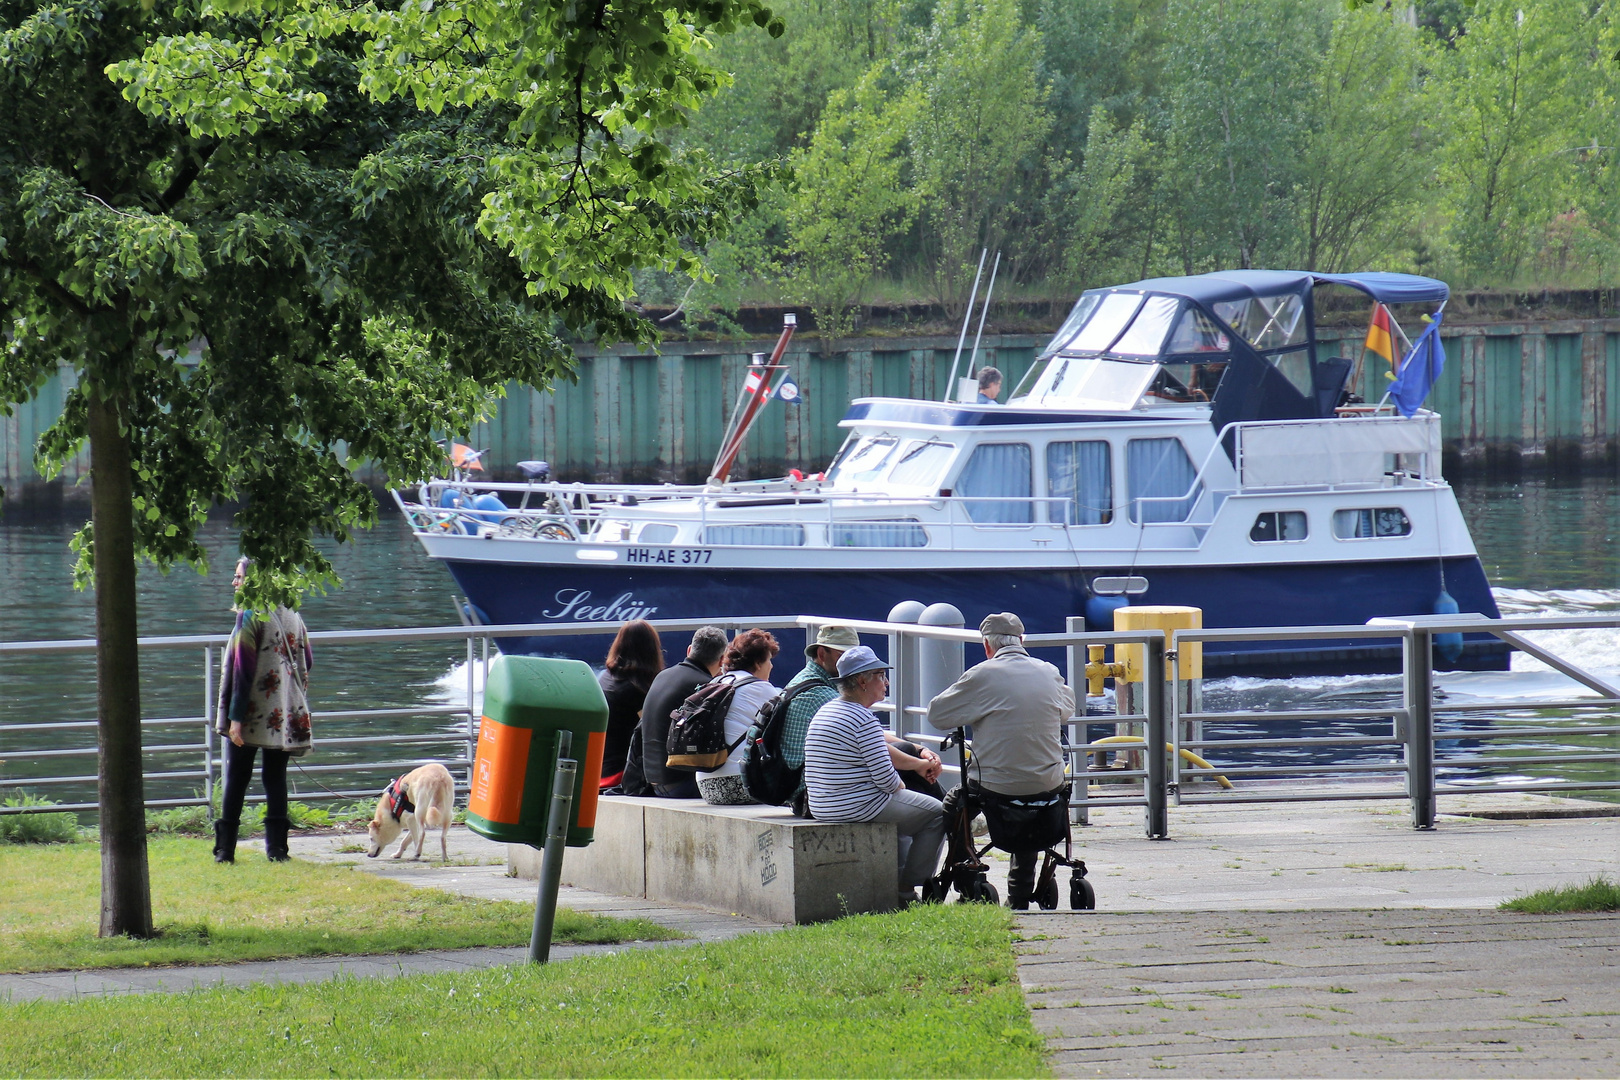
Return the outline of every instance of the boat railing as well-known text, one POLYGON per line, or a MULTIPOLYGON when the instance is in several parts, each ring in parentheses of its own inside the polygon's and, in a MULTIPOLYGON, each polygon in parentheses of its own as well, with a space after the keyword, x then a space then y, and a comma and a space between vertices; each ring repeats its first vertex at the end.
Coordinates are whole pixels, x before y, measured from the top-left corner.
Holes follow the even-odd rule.
MULTIPOLYGON (((1099 806, 1142 806, 1149 837, 1168 836, 1171 809, 1177 805, 1220 802, 1238 804, 1360 799, 1408 800, 1414 827, 1433 828, 1440 798, 1485 792, 1565 793, 1620 790, 1620 689, 1609 676, 1583 670, 1523 636, 1528 631, 1618 629, 1620 615, 1491 620, 1466 615, 1384 619, 1368 625, 1091 633, 1076 616, 1065 632, 1026 635, 1031 650, 1055 650, 1080 707, 1065 726, 1064 760, 1075 782, 1070 814, 1080 822, 1099 806), (1401 643, 1401 693, 1397 701, 1340 707, 1216 711, 1199 705, 1198 681, 1182 676, 1193 645, 1220 642, 1241 645, 1323 639, 1401 643), (1587 688, 1591 696, 1461 702, 1437 700, 1432 651, 1438 634, 1488 632, 1543 659, 1587 688), (1117 706, 1100 713, 1086 706, 1092 647, 1139 650, 1129 679, 1115 679, 1117 706), (1093 758, 1104 753, 1134 757, 1127 768, 1094 768, 1093 758), (1299 757, 1354 754, 1355 759, 1300 764, 1299 757), (1091 724, 1134 735, 1089 738, 1091 724)), ((324 658, 352 647, 364 663, 386 666, 389 682, 399 683, 399 659, 387 650, 441 642, 465 647, 464 699, 366 706, 314 684, 316 750, 288 774, 296 800, 372 799, 395 776, 429 758, 442 761, 465 783, 476 751, 481 687, 491 661, 490 643, 502 639, 596 638, 604 655, 617 623, 549 623, 311 632, 311 641, 324 658), (364 731, 328 738, 322 728, 341 720, 364 731)), ((754 627, 807 634, 826 624, 846 625, 884 647, 893 667, 889 697, 875 707, 893 731, 913 741, 938 747, 947 733, 928 726, 928 702, 955 679, 983 642, 978 632, 958 627, 782 615, 652 621, 662 635, 681 634, 710 624, 732 632, 754 627)), ((226 635, 141 638, 144 680, 169 686, 191 664, 202 707, 198 714, 143 717, 141 726, 161 739, 142 748, 149 808, 210 805, 224 762, 215 728, 214 676, 226 635)), ((93 703, 43 721, 13 701, 0 701, 0 787, 68 795, 52 806, 0 799, 0 814, 93 810, 96 774, 61 770, 55 762, 97 758, 93 703)), ((34 680, 79 679, 94 660, 95 640, 0 642, 0 666, 23 665, 34 680)), ((961 774, 951 762, 944 782, 954 784, 961 774)))

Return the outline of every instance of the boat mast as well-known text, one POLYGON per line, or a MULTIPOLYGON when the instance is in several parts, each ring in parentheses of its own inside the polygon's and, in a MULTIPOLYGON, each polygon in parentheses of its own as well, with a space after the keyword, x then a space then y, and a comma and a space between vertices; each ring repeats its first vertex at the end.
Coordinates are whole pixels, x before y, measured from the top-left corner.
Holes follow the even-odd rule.
POLYGON ((968 306, 964 314, 964 320, 955 354, 953 358, 953 365, 941 401, 950 402, 955 395, 955 389, 958 367, 962 350, 965 344, 966 334, 971 317, 971 311, 976 301, 977 291, 982 274, 983 264, 988 254, 988 248, 983 248, 981 254, 968 306))
POLYGON ((992 270, 992 274, 986 288, 986 297, 976 332, 975 339, 966 378, 974 378, 977 367, 977 362, 984 326, 993 295, 994 286, 999 268, 1001 253, 998 251, 992 270))
POLYGON ((759 372, 759 381, 751 388, 746 379, 724 439, 708 480, 709 485, 724 484, 746 437, 770 395, 772 381, 777 371, 782 370, 781 359, 796 328, 796 314, 787 312, 783 317, 784 325, 768 364, 750 364, 749 372, 759 372))

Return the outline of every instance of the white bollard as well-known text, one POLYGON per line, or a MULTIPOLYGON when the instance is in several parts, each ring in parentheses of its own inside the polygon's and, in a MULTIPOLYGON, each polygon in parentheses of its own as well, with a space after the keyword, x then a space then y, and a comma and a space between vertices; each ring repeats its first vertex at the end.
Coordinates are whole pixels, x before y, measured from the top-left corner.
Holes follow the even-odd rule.
MULTIPOLYGON (((889 661, 892 666, 890 685, 890 699, 895 708, 890 729, 902 739, 922 726, 920 718, 906 714, 906 709, 927 702, 918 700, 918 640, 908 635, 896 633, 889 637, 889 661)), ((908 600, 893 606, 886 619, 888 623, 916 624, 925 607, 920 601, 908 600)))

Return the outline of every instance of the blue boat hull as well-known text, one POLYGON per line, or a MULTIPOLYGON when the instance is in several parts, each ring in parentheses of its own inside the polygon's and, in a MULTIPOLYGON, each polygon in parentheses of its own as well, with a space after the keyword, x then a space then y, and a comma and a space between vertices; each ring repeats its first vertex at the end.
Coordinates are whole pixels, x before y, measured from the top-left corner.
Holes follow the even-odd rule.
MULTIPOLYGON (((785 568, 695 570, 662 566, 555 566, 446 559, 455 580, 487 624, 600 621, 610 627, 633 618, 719 618, 807 614, 882 621, 897 602, 950 603, 962 611, 970 628, 991 611, 1016 611, 1031 633, 1064 631, 1066 618, 1086 611, 1088 579, 1100 574, 1124 574, 1128 568, 948 571, 808 570, 785 568)), ((1165 568, 1149 571, 1150 590, 1130 599, 1135 604, 1186 605, 1203 609, 1205 627, 1359 625, 1374 617, 1434 613, 1443 582, 1438 559, 1401 562, 1165 568)), ((1311 674, 1398 672, 1399 651, 1396 639, 1359 639, 1352 643, 1323 641, 1219 643, 1206 645, 1206 675, 1246 674, 1280 678, 1311 674)), ((1464 611, 1500 617, 1477 557, 1445 559, 1444 588, 1464 611)), ((506 652, 561 654, 600 664, 610 640, 605 636, 511 638, 498 643, 506 652)), ((1468 635, 1461 655, 1451 662, 1437 656, 1438 667, 1474 670, 1507 670, 1509 649, 1491 635, 1468 635)), ((803 635, 777 632, 786 650, 796 655, 803 635)), ((665 642, 672 661, 684 652, 684 640, 665 642)))

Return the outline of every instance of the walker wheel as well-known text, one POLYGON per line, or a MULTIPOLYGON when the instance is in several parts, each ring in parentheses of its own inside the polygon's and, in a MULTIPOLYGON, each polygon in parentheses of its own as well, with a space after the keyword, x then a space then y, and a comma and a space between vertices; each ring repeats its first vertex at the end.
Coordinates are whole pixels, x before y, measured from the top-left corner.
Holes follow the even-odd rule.
MULTIPOLYGON (((1070 906, 1072 910, 1094 910, 1096 906, 1095 894, 1092 886, 1085 878, 1076 876, 1071 878, 1070 899, 1070 906)), ((1056 899, 1054 894, 1052 908, 1056 908, 1056 899)))
POLYGON ((962 899, 968 902, 983 903, 993 905, 998 905, 1000 901, 999 893, 992 884, 980 877, 970 882, 962 892, 962 899))
POLYGON ((1059 903, 1059 888, 1054 876, 1043 881, 1036 890, 1035 899, 1039 907, 1044 910, 1055 910, 1059 903))

